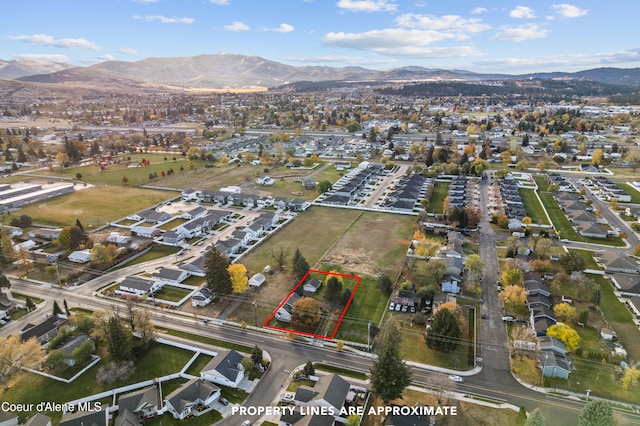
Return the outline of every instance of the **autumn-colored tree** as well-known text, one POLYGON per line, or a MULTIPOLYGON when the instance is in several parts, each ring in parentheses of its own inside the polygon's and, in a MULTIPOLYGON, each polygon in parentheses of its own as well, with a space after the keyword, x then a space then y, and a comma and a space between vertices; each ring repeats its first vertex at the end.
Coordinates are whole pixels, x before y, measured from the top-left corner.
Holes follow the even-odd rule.
POLYGON ((502 284, 505 286, 522 285, 524 281, 524 274, 522 270, 518 269, 513 269, 509 268, 504 270, 501 275, 502 284))
POLYGON ((571 352, 579 348, 581 339, 580 335, 570 326, 566 324, 562 323, 558 323, 553 325, 547 329, 547 335, 556 338, 565 344, 567 351, 571 352))
POLYGON ((318 301, 310 297, 302 297, 295 302, 292 307, 291 323, 294 329, 302 331, 313 332, 315 331, 319 324, 321 319, 321 314, 320 305, 318 301))
POLYGON ((438 286, 441 284, 441 281, 446 272, 446 264, 444 260, 431 258, 427 263, 427 269, 432 276, 436 282, 438 286))
POLYGON ((474 253, 467 256, 464 262, 464 270, 465 276, 469 282, 478 282, 480 277, 481 277, 484 266, 484 262, 479 255, 474 253))
POLYGON ((516 325, 512 330, 511 336, 515 347, 520 355, 520 359, 522 360, 524 353, 525 343, 533 343, 537 342, 535 334, 531 328, 525 325, 516 325))
POLYGON ((451 301, 440 304, 434 314, 443 309, 446 309, 450 311, 456 319, 461 328, 461 329, 465 329, 467 324, 463 310, 461 305, 458 304, 454 301, 451 301))
POLYGON ((592 161, 591 159, 592 164, 597 165, 602 165, 604 160, 604 150, 602 149, 597 149, 593 151, 592 156, 592 161))
POLYGON ((18 335, 14 334, 10 336, 0 336, 0 383, 6 388, 9 379, 23 367, 32 368, 36 368, 45 360, 45 352, 41 345, 34 337, 26 341, 21 341, 18 335))
POLYGON ((510 303, 514 307, 518 304, 524 304, 526 297, 526 292, 525 288, 520 285, 509 285, 504 288, 502 292, 499 293, 500 298, 502 299, 505 304, 510 303))
POLYGON ((553 305, 553 311, 556 317, 564 321, 574 321, 577 317, 577 312, 576 308, 565 302, 553 305))
POLYGON ((532 224, 532 219, 528 216, 524 216, 521 221, 523 225, 528 226, 532 224))
POLYGON ((102 245, 95 245, 91 251, 91 260, 94 264, 99 265, 105 265, 111 262, 112 259, 108 250, 106 246, 102 245))
POLYGON ((640 244, 638 245, 634 248, 634 253, 633 251, 634 256, 639 257, 640 257, 640 244))
POLYGON ((5 262, 9 263, 14 261, 17 256, 16 252, 13 247, 13 242, 10 235, 6 230, 2 230, 0 235, 0 243, 2 246, 2 252, 5 262))
POLYGON ((624 371, 623 382, 623 388, 628 390, 630 385, 635 382, 636 384, 640 378, 640 369, 639 371, 635 365, 630 367, 626 367, 624 371))
POLYGON ((230 265, 227 269, 229 273, 234 293, 241 293, 247 290, 248 286, 247 268, 243 264, 235 263, 230 265))
POLYGON ((529 264, 534 272, 549 272, 552 270, 552 266, 550 261, 548 260, 536 259, 529 261, 529 264))

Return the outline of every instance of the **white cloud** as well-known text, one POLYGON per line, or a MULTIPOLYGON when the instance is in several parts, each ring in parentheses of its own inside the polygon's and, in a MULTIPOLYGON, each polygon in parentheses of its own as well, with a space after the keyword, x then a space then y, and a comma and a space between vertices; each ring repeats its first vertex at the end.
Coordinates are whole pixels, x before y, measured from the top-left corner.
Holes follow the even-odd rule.
POLYGON ((470 13, 475 15, 484 13, 488 11, 486 8, 482 7, 475 7, 470 13))
POLYGON ((12 56, 18 59, 39 60, 43 60, 55 62, 65 63, 69 63, 69 57, 65 55, 59 54, 16 54, 12 56))
POLYGON ((397 24, 403 27, 430 30, 440 30, 450 32, 471 33, 475 33, 487 30, 491 28, 489 25, 482 23, 481 19, 477 18, 466 19, 458 15, 450 15, 438 16, 409 13, 399 16, 396 20, 397 24))
POLYGON ((240 21, 235 21, 230 24, 225 26, 224 25, 224 29, 230 31, 236 32, 241 31, 245 31, 250 30, 250 27, 246 24, 240 21))
POLYGON ((337 64, 360 65, 360 66, 367 65, 384 65, 395 64, 397 61, 393 59, 372 59, 354 56, 326 55, 324 56, 298 57, 287 57, 286 60, 290 62, 295 62, 308 64, 315 63, 328 63, 337 64))
POLYGON ((496 41, 508 41, 519 42, 532 39, 544 38, 548 35, 549 31, 541 28, 536 24, 531 23, 516 27, 501 27, 501 31, 496 34, 491 40, 496 41))
POLYGON ((354 33, 334 32, 328 33, 322 38, 322 42, 327 45, 375 52, 384 55, 422 58, 435 57, 448 57, 478 55, 483 54, 472 46, 426 47, 431 43, 439 41, 458 38, 455 34, 430 30, 402 29, 392 29, 374 30, 362 33, 354 33))
POLYGON ((536 17, 535 12, 531 8, 524 6, 516 6, 516 8, 510 11, 509 15, 511 18, 518 19, 532 19, 536 17))
POLYGON ((107 54, 100 56, 98 59, 101 61, 109 61, 116 60, 115 56, 108 54, 107 54))
POLYGON ((122 48, 118 50, 119 53, 127 55, 138 55, 142 53, 137 50, 132 48, 122 48))
POLYGON ((192 18, 182 17, 183 18, 173 17, 166 17, 162 15, 148 15, 142 16, 138 15, 134 15, 132 19, 141 20, 147 22, 158 21, 164 24, 172 24, 176 23, 183 24, 190 24, 196 21, 192 18))
POLYGON ((569 4, 555 4, 551 6, 560 16, 560 17, 569 19, 574 18, 580 17, 588 14, 589 10, 587 9, 580 9, 579 7, 569 4))
POLYGON ((32 35, 7 36, 9 40, 23 41, 29 43, 48 46, 53 46, 63 48, 81 48, 96 51, 102 50, 93 43, 83 38, 66 38, 58 39, 46 34, 36 34, 32 35))
POLYGON ((209 0, 210 3, 217 5, 228 5, 230 4, 230 0, 209 0))
POLYGON ((294 31, 296 29, 291 25, 286 23, 282 23, 279 27, 273 29, 272 31, 276 32, 287 33, 294 31))
POLYGON ((336 7, 352 12, 392 12, 397 11, 398 5, 387 0, 339 0, 336 7))

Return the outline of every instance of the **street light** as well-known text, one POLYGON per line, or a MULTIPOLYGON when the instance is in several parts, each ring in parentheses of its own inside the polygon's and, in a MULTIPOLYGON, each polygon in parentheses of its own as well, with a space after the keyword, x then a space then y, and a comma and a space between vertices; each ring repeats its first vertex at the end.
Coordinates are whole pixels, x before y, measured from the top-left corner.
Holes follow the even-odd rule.
POLYGON ((257 327, 257 307, 258 305, 256 300, 255 299, 252 303, 252 304, 254 308, 254 317, 255 327, 257 327))

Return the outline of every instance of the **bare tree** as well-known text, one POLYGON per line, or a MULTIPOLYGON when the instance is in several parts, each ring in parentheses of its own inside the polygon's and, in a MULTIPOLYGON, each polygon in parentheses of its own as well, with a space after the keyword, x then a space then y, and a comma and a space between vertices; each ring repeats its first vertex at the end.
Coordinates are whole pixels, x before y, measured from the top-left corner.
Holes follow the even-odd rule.
POLYGON ((433 390, 436 398, 439 404, 442 404, 445 396, 452 390, 454 386, 454 382, 445 375, 443 374, 435 374, 430 377, 429 383, 433 390))
POLYGON ((520 359, 522 360, 524 353, 524 351, 527 347, 529 343, 534 343, 536 340, 535 334, 531 328, 525 325, 517 326, 512 329, 513 348, 514 347, 520 355, 520 359))
POLYGON ((279 271, 283 271, 285 267, 289 254, 287 249, 283 248, 282 246, 278 246, 272 250, 271 256, 276 264, 279 271))

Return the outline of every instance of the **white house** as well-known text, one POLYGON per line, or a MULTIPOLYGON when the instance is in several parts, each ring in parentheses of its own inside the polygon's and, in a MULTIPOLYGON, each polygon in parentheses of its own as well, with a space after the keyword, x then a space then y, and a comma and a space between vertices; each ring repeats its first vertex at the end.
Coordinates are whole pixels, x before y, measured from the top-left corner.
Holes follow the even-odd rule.
POLYGON ((160 229, 153 227, 135 226, 131 226, 131 233, 140 237, 147 238, 154 238, 160 236, 162 232, 160 229))
POLYGON ((198 196, 197 192, 195 189, 189 188, 184 190, 181 193, 181 197, 183 201, 188 201, 197 200, 198 196))
POLYGON ((72 262, 79 263, 86 263, 90 261, 91 259, 91 253, 89 249, 84 249, 86 250, 74 251, 68 256, 68 260, 72 262))
POLYGON ((144 295, 150 296, 162 288, 163 281, 157 281, 146 279, 141 277, 133 276, 127 276, 120 284, 120 294, 125 293, 133 294, 140 297, 144 295))
POLYGON ((182 420, 187 418, 200 405, 207 407, 220 398, 220 388, 209 382, 201 379, 192 379, 165 397, 165 408, 177 419, 182 420))
POLYGON ((205 306, 209 304, 213 301, 213 293, 205 287, 202 287, 196 292, 192 295, 191 299, 193 307, 201 307, 205 306))
POLYGON ((210 361, 203 369, 200 374, 201 378, 210 382, 234 388, 237 388, 242 380, 244 379, 245 373, 242 363, 243 356, 237 352, 232 350, 226 353, 221 352, 210 361))
POLYGON ((261 273, 257 273, 249 279, 248 284, 253 287, 259 287, 266 282, 266 280, 265 276, 261 273))
POLYGON ((321 281, 315 278, 306 281, 304 285, 303 286, 303 290, 307 292, 314 293, 316 293, 319 289, 321 287, 322 283, 321 281))
POLYGON ((291 316, 293 304, 301 297, 296 293, 292 293, 286 301, 282 305, 277 311, 275 315, 276 320, 286 322, 291 322, 291 316))

